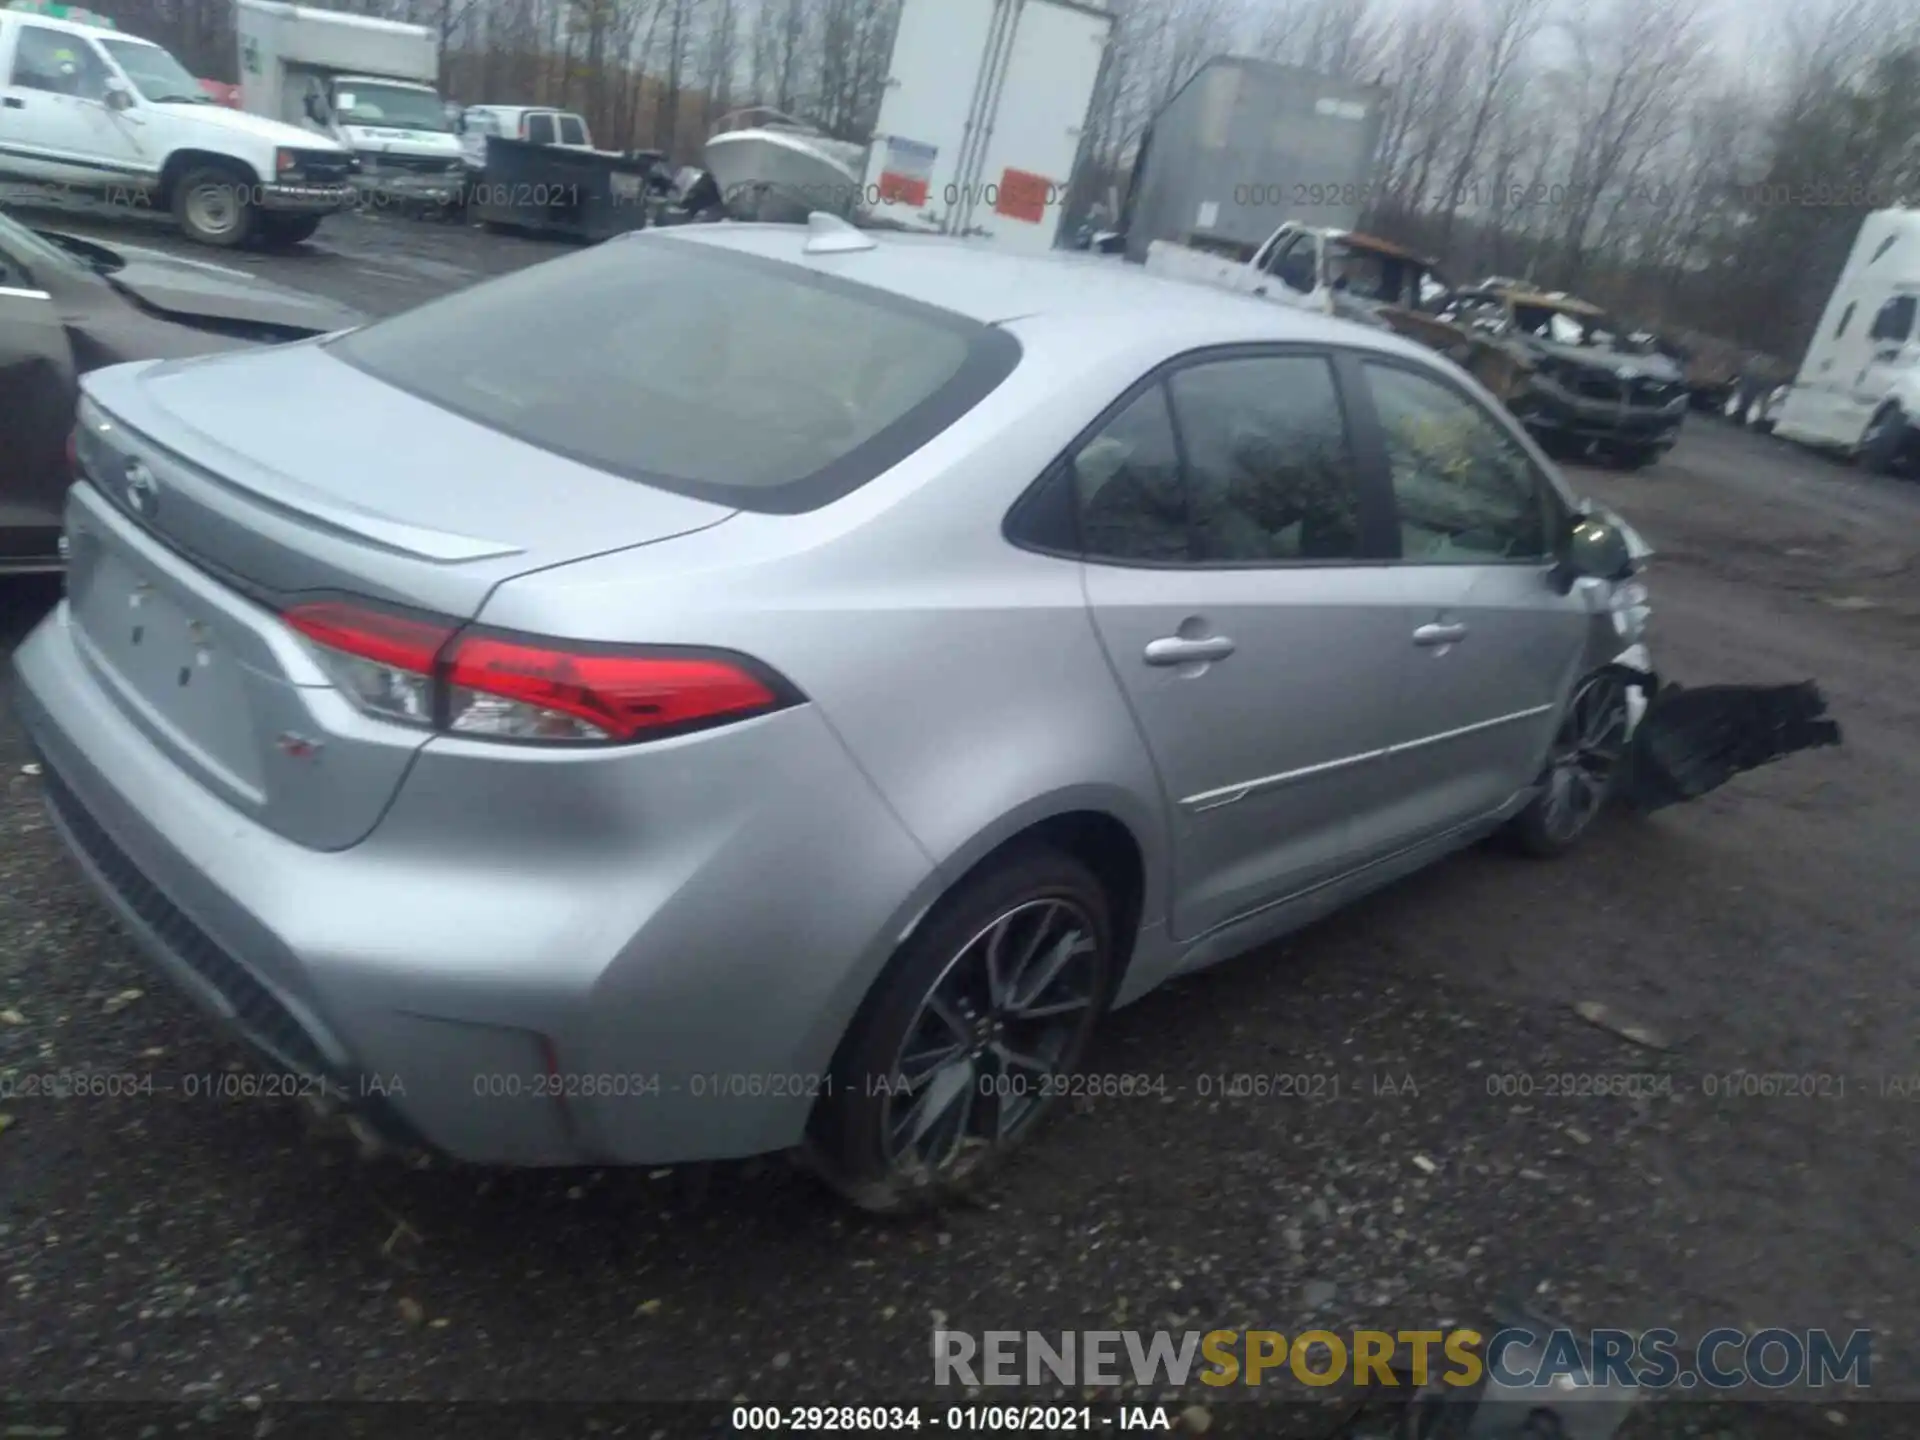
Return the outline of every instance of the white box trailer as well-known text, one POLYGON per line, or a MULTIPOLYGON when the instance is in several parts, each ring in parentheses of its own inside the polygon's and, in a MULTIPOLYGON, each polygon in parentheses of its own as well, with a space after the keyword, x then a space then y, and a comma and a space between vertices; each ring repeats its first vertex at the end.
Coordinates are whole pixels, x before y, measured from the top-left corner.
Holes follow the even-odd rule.
POLYGON ((1082 0, 904 0, 887 85, 867 163, 865 203, 872 216, 937 233, 988 238, 998 246, 1029 254, 1051 250, 1058 239, 1064 203, 1085 146, 1088 113, 1110 49, 1114 19, 1105 9, 1082 0))

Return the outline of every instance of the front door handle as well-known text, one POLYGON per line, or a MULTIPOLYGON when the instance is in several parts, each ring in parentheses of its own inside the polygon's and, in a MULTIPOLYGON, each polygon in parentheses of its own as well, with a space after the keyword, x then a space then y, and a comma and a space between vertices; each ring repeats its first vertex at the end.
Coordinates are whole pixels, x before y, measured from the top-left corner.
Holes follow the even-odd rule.
POLYGON ((1219 636, 1190 639, 1176 636, 1157 639, 1147 645, 1144 658, 1147 664, 1162 667, 1222 660, 1232 655, 1237 647, 1229 637, 1219 636))
POLYGON ((1469 629, 1463 624, 1428 624, 1420 627, 1413 632, 1414 644, 1424 647, 1436 647, 1454 644, 1466 638, 1469 629))
POLYGON ((13 96, 7 96, 0 103, 6 108, 20 109, 24 108, 24 102, 21 98, 13 96))

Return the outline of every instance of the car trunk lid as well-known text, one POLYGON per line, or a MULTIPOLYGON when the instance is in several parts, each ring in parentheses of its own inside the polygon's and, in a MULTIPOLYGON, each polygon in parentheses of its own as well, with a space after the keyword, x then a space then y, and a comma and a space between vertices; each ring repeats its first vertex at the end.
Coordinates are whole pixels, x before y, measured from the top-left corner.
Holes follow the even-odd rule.
POLYGON ((81 459, 89 483, 75 486, 69 502, 69 611, 76 642, 104 687, 157 746, 244 813, 293 840, 325 850, 361 840, 381 815, 428 731, 370 718, 353 708, 278 615, 305 597, 346 594, 468 621, 501 581, 554 565, 662 541, 721 523, 731 510, 621 479, 523 444, 374 381, 309 345, 240 358, 115 367, 87 378, 81 459))

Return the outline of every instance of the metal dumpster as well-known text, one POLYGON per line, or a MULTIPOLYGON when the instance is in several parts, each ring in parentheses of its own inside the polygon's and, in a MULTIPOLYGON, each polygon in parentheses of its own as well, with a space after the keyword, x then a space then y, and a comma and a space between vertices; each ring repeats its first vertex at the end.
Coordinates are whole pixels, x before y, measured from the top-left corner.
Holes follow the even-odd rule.
POLYGON ((593 243, 646 226, 653 180, 661 157, 653 152, 624 153, 566 148, 488 136, 484 169, 468 190, 468 215, 482 224, 593 243))

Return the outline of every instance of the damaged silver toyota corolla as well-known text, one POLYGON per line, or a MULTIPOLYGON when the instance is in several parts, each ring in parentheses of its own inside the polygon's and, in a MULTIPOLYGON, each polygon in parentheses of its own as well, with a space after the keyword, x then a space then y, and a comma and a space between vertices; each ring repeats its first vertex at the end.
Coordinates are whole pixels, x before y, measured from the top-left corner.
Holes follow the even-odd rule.
POLYGON ((1251 948, 1496 830, 1541 855, 1574 846, 1614 787, 1649 674, 1635 537, 1582 505, 1501 407, 1443 359, 1389 334, 1095 263, 1021 258, 817 221, 811 230, 741 225, 636 235, 515 274, 341 337, 228 359, 118 366, 88 377, 69 510, 70 596, 18 652, 22 708, 61 834, 152 960, 277 1064, 319 1079, 395 1133, 475 1162, 672 1163, 798 1149, 847 1195, 877 1209, 937 1198, 1020 1141, 1069 1083, 1099 1015, 1174 976, 1251 948))

